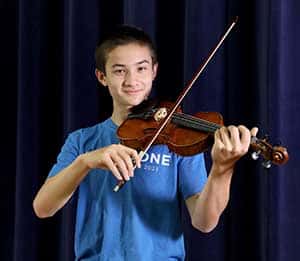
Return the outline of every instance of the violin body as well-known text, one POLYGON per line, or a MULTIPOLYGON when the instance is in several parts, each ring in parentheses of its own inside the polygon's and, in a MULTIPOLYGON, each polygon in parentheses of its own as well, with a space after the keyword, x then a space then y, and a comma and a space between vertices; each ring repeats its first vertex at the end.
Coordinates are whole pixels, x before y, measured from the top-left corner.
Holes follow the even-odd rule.
MULTIPOLYGON (((179 108, 166 126, 156 139, 154 144, 166 144, 171 151, 183 156, 190 156, 207 150, 213 142, 213 135, 216 126, 218 128, 223 125, 223 120, 222 115, 216 112, 199 112, 191 116, 182 113, 180 108, 179 108), (210 132, 205 128, 203 128, 203 124, 199 124, 199 122, 211 125, 214 126, 210 132)), ((117 131, 117 135, 121 141, 121 143, 138 151, 143 150, 147 144, 159 127, 161 122, 169 111, 173 104, 170 102, 162 102, 148 106, 143 110, 139 106, 138 110, 133 109, 133 111, 129 116, 120 126, 117 131)))

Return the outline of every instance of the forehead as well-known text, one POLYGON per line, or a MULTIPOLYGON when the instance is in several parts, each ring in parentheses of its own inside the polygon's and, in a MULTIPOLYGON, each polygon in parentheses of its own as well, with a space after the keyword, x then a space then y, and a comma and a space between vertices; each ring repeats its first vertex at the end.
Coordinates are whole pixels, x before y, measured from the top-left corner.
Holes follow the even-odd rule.
POLYGON ((134 65, 144 60, 149 61, 147 62, 152 63, 151 51, 150 50, 148 46, 134 43, 130 43, 132 44, 122 45, 115 48, 109 52, 107 57, 106 66, 110 67, 116 64, 120 64, 126 66, 134 65))

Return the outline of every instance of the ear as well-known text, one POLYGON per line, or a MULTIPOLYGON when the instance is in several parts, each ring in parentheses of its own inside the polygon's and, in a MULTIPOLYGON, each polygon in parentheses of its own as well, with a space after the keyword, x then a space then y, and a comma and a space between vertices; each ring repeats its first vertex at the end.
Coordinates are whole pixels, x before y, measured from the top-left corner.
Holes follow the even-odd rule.
POLYGON ((97 78, 100 83, 104 86, 107 86, 106 78, 105 73, 96 68, 95 71, 96 78, 97 78))
POLYGON ((152 72, 152 79, 153 81, 156 77, 158 68, 158 63, 156 63, 153 65, 152 72))

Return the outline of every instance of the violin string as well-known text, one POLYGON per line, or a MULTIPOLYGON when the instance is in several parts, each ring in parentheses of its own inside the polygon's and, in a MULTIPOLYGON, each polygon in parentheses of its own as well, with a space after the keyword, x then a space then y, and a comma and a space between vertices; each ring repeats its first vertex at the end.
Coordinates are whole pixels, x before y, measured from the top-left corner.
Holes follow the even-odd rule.
MULTIPOLYGON (((175 123, 183 125, 186 127, 192 128, 197 130, 210 132, 213 133, 214 133, 217 128, 211 127, 198 122, 187 120, 189 119, 181 119, 177 121, 175 121, 175 123)), ((175 120, 179 118, 177 117, 176 117, 175 120)))
POLYGON ((212 127, 207 126, 200 123, 194 122, 189 121, 191 120, 185 120, 181 119, 177 121, 175 117, 174 123, 177 124, 182 125, 186 127, 191 128, 202 131, 205 131, 213 133, 216 129, 212 127))
POLYGON ((196 128, 200 130, 206 130, 214 132, 215 130, 219 128, 219 126, 215 125, 215 124, 198 118, 190 116, 178 114, 174 115, 174 117, 175 121, 180 124, 181 122, 188 127, 192 127, 196 128))
POLYGON ((210 122, 206 120, 200 119, 196 117, 193 116, 180 113, 176 113, 173 115, 173 119, 179 124, 181 123, 183 124, 187 127, 194 128, 200 130, 211 132, 213 133, 214 132, 222 126, 215 123, 210 122))

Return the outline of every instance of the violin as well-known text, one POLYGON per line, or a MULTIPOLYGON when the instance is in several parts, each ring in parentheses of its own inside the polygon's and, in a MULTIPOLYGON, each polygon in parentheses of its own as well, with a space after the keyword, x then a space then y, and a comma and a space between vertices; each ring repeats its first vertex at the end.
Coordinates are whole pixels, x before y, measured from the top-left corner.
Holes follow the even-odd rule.
MULTIPOLYGON (((193 115, 184 114, 179 106, 172 115, 164 128, 157 134, 167 116, 170 115, 170 110, 175 106, 170 102, 162 102, 146 101, 132 109, 126 120, 121 124, 117 130, 117 135, 123 145, 136 149, 139 153, 140 159, 153 144, 166 144, 171 151, 183 156, 190 156, 205 151, 213 144, 215 131, 223 126, 223 118, 221 114, 217 112, 199 112, 193 115)), ((252 136, 250 146, 252 159, 257 160, 260 156, 264 159, 262 165, 266 168, 270 168, 272 164, 280 165, 286 163, 289 157, 286 148, 281 146, 273 146, 268 142, 266 137, 262 139, 252 136)), ((115 192, 119 191, 126 182, 122 179, 114 188, 115 192)))
MULTIPOLYGON (((122 144, 137 150, 141 159, 153 144, 166 144, 170 150, 180 155, 187 156, 196 154, 207 150, 213 141, 213 133, 223 126, 223 118, 218 112, 200 112, 193 115, 184 114, 181 110, 179 105, 192 87, 194 83, 198 78, 237 22, 238 17, 236 17, 202 65, 200 67, 174 103, 166 102, 158 102, 143 103, 139 106, 133 108, 127 119, 118 127, 117 134, 122 144)), ((270 168, 272 163, 279 165, 287 162, 288 158, 288 153, 286 148, 279 146, 272 146, 267 140, 267 138, 259 139, 253 136, 251 139, 252 158, 256 160, 261 156, 264 158, 263 167, 270 168)), ((121 187, 126 183, 122 179, 114 188, 115 192, 119 191, 121 187)))
MULTIPOLYGON (((184 114, 179 106, 166 126, 152 144, 166 144, 171 151, 183 156, 189 156, 206 151, 213 144, 215 131, 223 126, 223 118, 221 114, 217 112, 199 112, 193 115, 184 114)), ((119 127, 117 131, 117 135, 121 141, 121 143, 138 151, 143 151, 145 147, 149 142, 165 117, 166 117, 173 106, 173 102, 160 102, 149 100, 133 108, 127 118, 119 127)), ((285 164, 288 160, 288 153, 286 148, 281 146, 272 146, 267 140, 267 138, 260 139, 256 137, 252 137, 250 147, 253 152, 251 157, 256 161, 261 155, 264 159, 263 166, 270 169, 272 163, 278 165, 285 164)))

